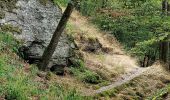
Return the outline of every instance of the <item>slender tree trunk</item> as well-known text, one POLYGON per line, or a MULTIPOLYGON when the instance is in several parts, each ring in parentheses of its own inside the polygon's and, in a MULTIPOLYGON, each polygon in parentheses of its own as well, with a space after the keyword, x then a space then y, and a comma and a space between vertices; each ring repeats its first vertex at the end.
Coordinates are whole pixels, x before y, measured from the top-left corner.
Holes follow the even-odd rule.
POLYGON ((74 8, 74 4, 73 1, 70 1, 67 6, 66 10, 65 10, 61 19, 58 25, 58 26, 55 31, 49 45, 48 46, 45 50, 43 54, 42 59, 39 64, 38 66, 40 70, 45 71, 46 71, 49 65, 50 61, 57 46, 59 41, 59 39, 61 35, 65 28, 66 24, 67 23, 70 16, 74 8))
POLYGON ((167 12, 168 3, 167 0, 163 0, 162 3, 162 13, 164 16, 167 12))
MULTIPOLYGON (((167 38, 166 38, 162 41, 160 41, 160 60, 165 63, 165 64, 168 70, 169 69, 170 71, 170 50, 169 52, 170 48, 169 44, 170 46, 169 40, 170 36, 168 34, 167 38)), ((167 0, 163 0, 162 3, 162 15, 165 16, 169 16, 170 14, 170 5, 167 0)))
MULTIPOLYGON (((168 40, 167 46, 168 44, 167 51, 168 51, 167 54, 167 64, 169 71, 170 69, 170 42, 168 40)), ((170 37, 169 36, 169 38, 170 38, 170 37)))
MULTIPOLYGON (((170 34, 168 34, 167 39, 167 60, 166 58, 167 62, 167 64, 169 71, 170 69, 170 34)), ((170 16, 170 3, 168 1, 167 8, 167 15, 170 16)))

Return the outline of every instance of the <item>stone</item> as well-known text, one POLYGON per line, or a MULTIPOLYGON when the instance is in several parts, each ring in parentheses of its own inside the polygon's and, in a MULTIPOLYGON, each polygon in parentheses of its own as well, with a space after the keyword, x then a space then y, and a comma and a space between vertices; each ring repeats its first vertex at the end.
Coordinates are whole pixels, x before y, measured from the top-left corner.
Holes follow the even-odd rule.
MULTIPOLYGON (((37 0, 16 0, 16 3, 12 10, 4 10, 5 16, 0 19, 0 25, 11 25, 15 27, 19 27, 20 30, 21 28, 21 32, 19 35, 16 31, 12 32, 16 38, 21 40, 22 42, 23 40, 23 45, 20 49, 20 53, 21 51, 24 55, 24 58, 30 62, 31 63, 36 63, 40 60, 43 53, 45 49, 48 45, 57 26, 62 15, 62 11, 60 7, 56 5, 50 0, 45 5, 39 2, 41 1, 37 0)), ((64 32, 61 37, 58 45, 50 63, 52 67, 53 66, 57 65, 58 66, 67 66, 67 62, 68 58, 73 56, 74 54, 72 49, 74 49, 74 46, 72 41, 70 41, 69 36, 64 32)))

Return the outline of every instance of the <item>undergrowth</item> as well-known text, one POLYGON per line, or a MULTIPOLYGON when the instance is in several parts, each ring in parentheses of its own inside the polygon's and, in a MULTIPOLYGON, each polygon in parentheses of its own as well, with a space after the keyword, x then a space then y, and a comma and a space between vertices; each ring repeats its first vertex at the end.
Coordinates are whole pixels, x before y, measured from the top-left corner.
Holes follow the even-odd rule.
POLYGON ((105 81, 101 78, 101 76, 94 72, 89 70, 90 69, 85 68, 84 62, 81 60, 77 60, 76 64, 73 65, 75 66, 71 66, 70 71, 73 75, 83 82, 87 83, 96 84, 103 82, 105 81))
POLYGON ((161 41, 165 38, 167 37, 170 32, 169 28, 170 26, 169 21, 169 17, 162 16, 160 7, 161 5, 161 0, 148 0, 150 1, 142 0, 113 0, 115 1, 109 0, 96 0, 95 4, 93 0, 80 0, 80 2, 76 8, 82 14, 91 18, 93 23, 94 23, 101 29, 105 31, 108 31, 116 37, 124 46, 126 50, 134 56, 138 57, 139 61, 139 62, 143 62, 144 58, 147 57, 152 62, 148 62, 151 64, 158 58, 159 52, 159 41, 161 41), (103 3, 102 1, 104 1, 104 5, 103 3))
POLYGON ((157 91, 151 96, 146 99, 148 100, 161 100, 165 99, 165 97, 169 94, 170 90, 170 85, 166 86, 166 87, 161 89, 157 91))
POLYGON ((36 66, 34 65, 30 65, 28 64, 16 55, 16 48, 18 48, 18 46, 19 42, 10 35, 6 33, 0 33, 0 98, 3 98, 7 100, 33 100, 31 99, 45 100, 90 100, 91 98, 81 96, 75 89, 70 88, 62 86, 54 81, 55 80, 47 80, 36 75, 39 73, 39 72, 36 66), (38 80, 40 79, 41 81, 38 80))

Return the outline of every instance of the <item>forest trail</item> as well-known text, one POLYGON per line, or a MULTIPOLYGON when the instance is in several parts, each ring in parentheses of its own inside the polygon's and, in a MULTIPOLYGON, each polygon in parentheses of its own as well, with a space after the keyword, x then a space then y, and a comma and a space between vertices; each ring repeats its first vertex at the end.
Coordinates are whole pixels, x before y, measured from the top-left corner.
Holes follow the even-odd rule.
POLYGON ((114 88, 122 85, 137 77, 143 74, 143 73, 153 67, 149 67, 145 68, 137 68, 135 69, 131 72, 123 75, 117 79, 115 80, 116 81, 111 84, 107 86, 102 87, 94 92, 97 94, 99 94, 105 91, 107 91, 114 88))
POLYGON ((69 22, 71 33, 73 36, 77 45, 81 51, 83 55, 85 61, 86 67, 90 69, 91 70, 98 72, 102 72, 110 81, 110 85, 101 87, 100 89, 93 91, 89 92, 88 90, 88 93, 84 91, 82 92, 85 92, 85 95, 94 95, 94 94, 103 92, 126 83, 135 78, 141 75, 143 75, 141 74, 150 68, 143 68, 139 67, 135 58, 133 58, 124 52, 123 48, 122 47, 118 41, 116 40, 114 36, 106 32, 102 31, 95 26, 96 25, 91 24, 88 19, 80 14, 79 12, 75 11, 74 11, 69 21, 69 22), (112 50, 111 52, 107 53, 90 53, 86 51, 83 51, 82 49, 86 42, 84 44, 82 37, 81 39, 79 38, 84 36, 86 38, 93 38, 98 39, 100 43, 102 46, 103 47, 111 48, 112 50))
POLYGON ((121 75, 132 71, 137 68, 138 68, 138 64, 136 63, 136 59, 131 57, 124 52, 123 48, 120 44, 115 38, 114 36, 106 32, 102 31, 90 22, 89 21, 86 17, 82 16, 79 12, 75 11, 74 11, 69 21, 69 24, 71 28, 72 33, 76 43, 84 56, 86 67, 87 67, 92 70, 97 71, 95 70, 108 74, 111 78, 114 77, 116 78, 117 77, 121 75), (81 50, 84 48, 86 41, 85 43, 83 42, 82 44, 83 39, 79 37, 91 38, 89 39, 97 39, 102 46, 104 48, 108 48, 106 49, 111 50, 107 53, 93 53, 81 50))

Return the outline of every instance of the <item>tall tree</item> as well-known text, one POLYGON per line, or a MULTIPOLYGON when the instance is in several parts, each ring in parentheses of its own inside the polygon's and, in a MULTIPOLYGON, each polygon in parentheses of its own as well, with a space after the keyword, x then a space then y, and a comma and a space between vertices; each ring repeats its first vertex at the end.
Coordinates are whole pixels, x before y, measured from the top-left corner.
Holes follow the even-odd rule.
MULTIPOLYGON (((170 61, 168 60, 170 60, 169 56, 170 58, 170 50, 169 52, 170 47, 169 44, 170 46, 169 40, 170 36, 168 35, 164 40, 160 42, 160 60, 165 63, 167 64, 165 65, 169 68, 167 69, 170 69, 170 61)), ((169 16, 170 12, 170 5, 167 0, 163 0, 162 3, 162 12, 163 16, 169 16)))
POLYGON ((44 52, 42 56, 42 58, 38 65, 39 69, 43 71, 46 71, 49 65, 50 61, 57 46, 61 35, 64 30, 70 16, 73 10, 76 3, 76 0, 70 0, 67 6, 65 11, 64 12, 62 17, 53 35, 49 45, 47 47, 44 52))
POLYGON ((165 15, 167 11, 168 5, 168 1, 166 0, 162 0, 162 14, 165 15))

